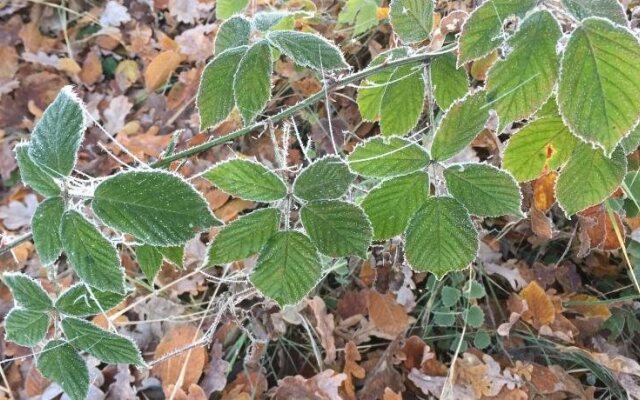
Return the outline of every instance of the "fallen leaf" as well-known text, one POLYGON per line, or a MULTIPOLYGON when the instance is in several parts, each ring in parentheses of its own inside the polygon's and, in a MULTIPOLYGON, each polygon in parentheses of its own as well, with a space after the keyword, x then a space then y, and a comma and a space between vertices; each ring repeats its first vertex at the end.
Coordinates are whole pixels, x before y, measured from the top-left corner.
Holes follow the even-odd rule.
POLYGON ((395 297, 389 293, 383 295, 374 290, 370 290, 368 294, 368 309, 371 320, 374 324, 376 337, 377 336, 391 340, 395 339, 398 335, 404 332, 410 323, 410 319, 404 308, 395 301, 395 297))
POLYGON ((109 103, 108 107, 103 111, 104 121, 104 129, 112 135, 114 135, 119 132, 125 126, 125 120, 133 105, 125 95, 121 95, 113 98, 109 103))
POLYGON ((212 9, 213 4, 190 0, 169 0, 168 6, 170 15, 176 18, 180 22, 189 24, 195 22, 212 9))
POLYGON ((353 341, 349 341, 345 347, 345 364, 343 370, 343 372, 347 377, 343 384, 343 387, 348 399, 356 399, 354 379, 364 379, 365 375, 365 370, 357 362, 361 360, 361 356, 358 351, 357 347, 353 341))
POLYGON ((130 22, 131 18, 128 12, 126 7, 118 3, 117 1, 111 0, 106 5, 106 6, 100 15, 100 24, 103 26, 117 27, 124 23, 130 22))
POLYGON ((330 369, 328 369, 308 379, 305 378, 300 375, 292 376, 288 376, 279 381, 273 399, 280 400, 304 399, 323 400, 343 400, 339 394, 339 389, 342 383, 348 377, 342 373, 337 373, 330 369))
POLYGON ((80 73, 80 79, 85 85, 90 86, 96 83, 101 78, 103 73, 102 64, 100 56, 96 50, 93 50, 87 53, 82 69, 80 73))
POLYGON ((577 304, 571 304, 569 308, 581 314, 586 317, 600 318, 605 321, 611 316, 611 312, 606 304, 601 303, 597 297, 584 294, 576 294, 571 297, 569 301, 579 303, 577 304))
MULTIPOLYGON (((207 356, 205 348, 201 346, 183 352, 156 365, 152 369, 152 373, 160 378, 164 386, 180 383, 181 389, 186 389, 192 384, 197 383, 203 371, 207 356)), ((202 334, 198 328, 192 325, 179 325, 170 330, 162 339, 156 348, 154 355, 154 360, 158 360, 163 356, 167 354, 191 345, 200 338, 202 334)))
POLYGON ((178 44, 180 52, 188 58, 188 60, 195 62, 203 62, 213 56, 214 41, 208 36, 214 29, 214 24, 206 24, 204 25, 199 25, 193 28, 183 31, 180 35, 175 38, 175 42, 178 44))
POLYGON ((0 219, 5 227, 10 230, 18 230, 23 227, 30 225, 32 217, 38 205, 37 197, 33 194, 27 194, 24 199, 24 203, 19 201, 13 200, 6 206, 0 206, 0 219))
POLYGON ((223 359, 222 344, 216 341, 212 347, 211 354, 211 358, 201 382, 201 386, 208 399, 212 393, 221 391, 226 387, 227 381, 227 376, 231 364, 223 359))
POLYGON ((2 46, 0 49, 0 79, 12 79, 19 68, 18 58, 18 54, 15 48, 7 46, 2 46))
POLYGON ((144 73, 145 84, 146 90, 153 91, 161 87, 170 77, 183 60, 183 56, 174 50, 166 50, 156 56, 147 67, 144 73))
POLYGON ((314 296, 313 298, 307 299, 307 303, 312 310, 316 321, 316 325, 315 327, 321 339, 321 344, 325 351, 325 355, 324 362, 327 364, 332 364, 336 359, 336 354, 335 339, 333 335, 333 332, 335 328, 334 317, 333 315, 327 313, 325 302, 319 296, 314 296))
POLYGON ((555 186, 558 173, 555 171, 551 171, 536 179, 533 183, 533 207, 544 213, 548 212, 556 200, 555 195, 555 186))
POLYGON ((532 281, 520 292, 520 296, 527 302, 528 310, 523 313, 523 318, 534 325, 537 328, 550 324, 555 320, 556 315, 556 311, 552 301, 542 287, 536 281, 532 281))

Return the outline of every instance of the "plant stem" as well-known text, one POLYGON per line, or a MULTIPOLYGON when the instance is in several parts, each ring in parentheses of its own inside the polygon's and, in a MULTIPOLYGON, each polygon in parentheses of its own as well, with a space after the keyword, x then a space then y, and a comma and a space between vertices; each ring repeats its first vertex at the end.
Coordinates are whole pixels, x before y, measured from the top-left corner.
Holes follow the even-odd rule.
POLYGON ((19 237, 11 242, 8 243, 0 249, 0 255, 2 255, 8 252, 19 245, 31 239, 33 233, 29 232, 19 237))
POLYGON ((408 64, 428 61, 436 56, 454 51, 457 47, 453 44, 431 53, 420 53, 409 56, 377 65, 346 76, 333 82, 329 83, 327 87, 304 100, 292 106, 285 109, 270 117, 230 133, 213 139, 207 142, 192 147, 157 161, 151 165, 153 168, 163 167, 174 161, 186 158, 203 152, 216 146, 246 135, 260 128, 265 128, 271 124, 275 124, 324 99, 327 92, 332 92, 345 86, 388 69, 394 68, 408 64))

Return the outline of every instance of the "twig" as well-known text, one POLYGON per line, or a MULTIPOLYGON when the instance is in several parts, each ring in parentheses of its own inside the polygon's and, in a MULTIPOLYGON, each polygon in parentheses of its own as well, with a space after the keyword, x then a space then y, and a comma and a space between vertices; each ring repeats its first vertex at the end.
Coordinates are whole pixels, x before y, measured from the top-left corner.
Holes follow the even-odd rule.
POLYGON ((9 252, 10 251, 14 248, 25 242, 30 240, 32 238, 32 234, 33 233, 29 232, 19 237, 13 241, 8 243, 0 249, 0 255, 2 255, 9 252))

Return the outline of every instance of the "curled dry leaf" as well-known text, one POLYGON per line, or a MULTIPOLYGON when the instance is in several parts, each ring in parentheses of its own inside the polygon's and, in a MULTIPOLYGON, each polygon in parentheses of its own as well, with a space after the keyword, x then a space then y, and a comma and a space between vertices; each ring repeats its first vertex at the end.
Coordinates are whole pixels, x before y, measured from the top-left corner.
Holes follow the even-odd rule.
POLYGON ((554 322, 556 315, 556 310, 551 299, 540 285, 536 281, 532 281, 520 292, 520 296, 527 302, 528 310, 523 313, 523 319, 531 323, 534 327, 539 328, 544 325, 550 324, 554 322))
POLYGON ((316 330, 320 336, 322 346, 325 351, 324 363, 331 364, 336 360, 336 354, 335 339, 333 335, 333 332, 335 328, 334 318, 333 314, 328 314, 324 300, 318 296, 314 296, 312 299, 308 299, 307 303, 312 310, 316 320, 316 330))
POLYGON ((153 91, 161 87, 170 77, 183 60, 183 56, 175 50, 167 50, 158 54, 147 67, 144 73, 145 84, 146 90, 153 91))
POLYGON ((592 249, 607 250, 615 250, 620 248, 626 237, 626 232, 620 215, 614 212, 610 215, 606 210, 604 205, 600 204, 589 208, 579 213, 581 248, 578 257, 585 257, 592 249), (622 244, 618 237, 618 233, 622 239, 622 244), (612 218, 616 221, 614 226, 612 218))
POLYGON ((339 393, 339 389, 343 381, 347 379, 346 373, 337 373, 330 368, 308 379, 299 375, 293 376, 289 376, 279 381, 278 386, 275 390, 274 395, 274 399, 278 400, 301 399, 328 400, 342 400, 339 393))
POLYGON ((464 23, 468 17, 468 13, 462 10, 455 10, 440 20, 438 27, 432 32, 432 38, 429 47, 432 51, 435 50, 440 49, 444 43, 446 36, 451 33, 455 33, 460 31, 464 23))
POLYGON ((533 182, 533 208, 534 208, 544 213, 548 212, 556 200, 555 195, 555 186, 558 173, 555 171, 551 171, 541 176, 533 182))
POLYGON ((347 377, 343 384, 343 388, 348 399, 356 399, 354 379, 364 379, 366 371, 357 362, 361 360, 361 356, 354 342, 350 341, 345 345, 345 363, 343 372, 347 377))
MULTIPOLYGON (((156 365, 152 369, 152 373, 160 378, 162 383, 166 387, 172 384, 180 384, 181 389, 185 390, 192 384, 197 383, 203 371, 207 356, 205 348, 201 346, 183 352, 156 365)), ((201 337, 201 333, 199 329, 192 325, 179 325, 170 330, 162 339, 158 345, 154 353, 154 360, 158 360, 165 355, 184 348, 192 344, 201 337)))
POLYGON ((401 305, 397 303, 394 296, 389 293, 383 295, 374 290, 368 291, 368 308, 370 318, 374 325, 375 329, 373 333, 377 336, 383 338, 390 340, 394 340, 398 335, 404 332, 411 322, 412 319, 401 305))

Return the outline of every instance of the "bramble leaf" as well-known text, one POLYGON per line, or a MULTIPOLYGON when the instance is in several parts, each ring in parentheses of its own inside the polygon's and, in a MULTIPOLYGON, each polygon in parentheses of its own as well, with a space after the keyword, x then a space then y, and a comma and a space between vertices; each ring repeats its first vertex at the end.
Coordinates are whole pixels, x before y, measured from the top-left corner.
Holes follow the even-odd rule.
POLYGON ((68 316, 83 317, 99 314, 105 312, 114 307, 124 300, 125 295, 106 291, 102 291, 94 288, 88 289, 86 285, 82 284, 76 284, 65 291, 59 296, 55 303, 55 307, 58 312, 68 316))
POLYGON ((297 16, 307 16, 308 13, 301 11, 292 12, 286 11, 259 11, 253 17, 253 24, 256 29, 262 32, 266 32, 272 30, 291 30, 295 28, 295 21, 297 16))
POLYGON ((249 4, 250 0, 217 0, 216 7, 216 19, 226 19, 230 18, 234 15, 242 12, 246 9, 249 4))
POLYGON ((449 193, 457 200, 464 205, 471 214, 486 217, 496 217, 507 215, 522 217, 521 206, 522 199, 519 186, 514 178, 507 172, 487 164, 477 164, 470 163, 452 165, 444 171, 444 175, 449 193))
POLYGON ((351 169, 361 175, 368 177, 390 177, 402 175, 422 169, 427 166, 429 160, 429 156, 425 150, 417 144, 413 143, 408 140, 394 137, 389 138, 376 137, 357 146, 354 150, 348 157, 348 162, 351 169))
POLYGON ((443 117, 436 131, 431 150, 431 154, 434 159, 440 161, 446 160, 454 156, 470 144, 473 140, 484 128, 489 118, 489 112, 490 108, 486 101, 485 92, 481 91, 457 101, 449 109, 443 117))
POLYGON ((640 75, 636 69, 640 62, 640 45, 637 38, 628 30, 599 18, 587 18, 572 34, 567 45, 561 64, 561 71, 557 98, 560 112, 572 133, 582 139, 596 144, 603 148, 608 156, 612 154, 618 144, 636 125, 640 118, 640 75))
POLYGON ((26 142, 16 145, 15 150, 17 163, 20 171, 20 175, 23 183, 32 188, 37 192, 46 197, 50 197, 59 196, 61 192, 59 186, 49 174, 48 174, 32 160, 28 153, 29 146, 26 142))
POLYGON ((32 231, 34 244, 43 265, 48 265, 57 260, 62 251, 62 246, 59 234, 59 229, 62 217, 65 207, 62 197, 52 197, 39 204, 32 218, 32 231))
POLYGON ((369 192, 361 204, 372 225, 374 240, 386 240, 402 234, 406 228, 409 221, 416 211, 421 208, 429 194, 429 176, 422 172, 416 172, 411 174, 390 179, 383 182, 369 192))
POLYGON ((319 71, 328 71, 341 70, 349 67, 338 47, 321 36, 309 33, 288 30, 286 31, 271 31, 266 36, 267 40, 298 65, 310 68, 319 71))
POLYGON ((378 0, 348 0, 342 9, 338 17, 338 24, 354 24, 354 28, 353 35, 356 36, 366 32, 373 27, 377 26, 378 22, 377 14, 378 0))
POLYGON ((73 346, 87 352, 103 362, 116 364, 120 363, 125 364, 132 364, 140 366, 144 366, 145 364, 138 349, 132 340, 123 336, 109 332, 87 321, 71 317, 66 317, 61 322, 62 329, 66 337, 73 346))
POLYGON ((624 154, 629 154, 635 151, 640 145, 640 123, 621 141, 621 145, 626 153, 624 154))
POLYGON ((163 258, 162 254, 158 250, 158 248, 150 245, 138 245, 135 250, 136 260, 138 263, 141 270, 149 282, 153 284, 155 278, 162 266, 163 258))
POLYGON ((390 6, 390 20, 395 33, 398 35, 403 42, 409 44, 421 42, 429 38, 433 24, 433 18, 434 4, 433 0, 392 0, 390 6))
POLYGON ((196 233, 221 224, 212 214, 204 197, 184 180, 175 175, 157 170, 152 171, 129 171, 120 173, 106 179, 97 186, 92 203, 92 209, 102 222, 115 229, 132 235, 146 244, 162 246, 180 245, 194 237, 196 233))
POLYGON ((287 192, 287 187, 280 177, 262 165, 251 161, 239 159, 229 161, 218 164, 204 174, 203 177, 210 181, 221 190, 233 196, 248 200, 267 202, 279 200, 286 196, 287 192))
POLYGON ((85 400, 88 394, 89 386, 89 375, 87 366, 84 360, 67 342, 60 340, 52 340, 47 343, 38 357, 37 362, 37 367, 44 377, 57 383, 71 400, 85 400))
POLYGON ((456 56, 451 53, 446 53, 435 58, 431 63, 429 71, 434 98, 440 109, 445 110, 449 108, 454 101, 465 96, 469 88, 469 82, 466 70, 462 67, 456 68, 456 56))
POLYGON ((124 294, 124 272, 121 266, 117 251, 113 245, 95 226, 76 211, 68 210, 63 215, 60 227, 60 237, 65 252, 76 273, 83 282, 98 289, 124 294))
POLYGON ((49 311, 53 306, 52 301, 40 283, 26 275, 21 273, 14 273, 8 272, 3 275, 3 280, 6 286, 8 286, 12 293, 14 301, 20 306, 32 311, 49 311))
POLYGON ((266 208, 257 210, 238 219, 225 226, 214 238, 208 251, 208 253, 206 265, 215 265, 224 264, 243 259, 257 254, 264 245, 278 230, 281 215, 280 211, 274 208, 266 208))
POLYGON ((275 234, 265 245, 259 255, 254 269, 250 277, 252 283, 263 295, 275 301, 282 307, 300 302, 313 288, 318 282, 321 276, 321 267, 316 249, 309 238, 305 235, 296 231, 282 231, 275 234))
POLYGON ((478 248, 478 241, 477 232, 466 209, 455 199, 448 197, 430 197, 425 202, 424 206, 414 215, 406 230, 405 251, 408 262, 414 270, 433 273, 438 279, 442 279, 448 272, 465 269, 475 258, 478 248))
POLYGON ((13 308, 6 316, 4 323, 6 335, 6 339, 22 346, 31 347, 35 346, 44 339, 47 333, 50 322, 49 316, 46 312, 29 310, 20 308, 13 308))
POLYGON ((552 92, 557 80, 559 65, 556 49, 557 43, 562 34, 559 24, 548 11, 538 11, 526 18, 522 23, 518 31, 509 39, 508 43, 512 50, 505 59, 497 62, 489 72, 487 82, 487 101, 495 108, 499 118, 498 134, 512 122, 528 118, 539 108, 543 105, 552 92))
POLYGON ((589 144, 579 144, 574 151, 568 163, 561 171, 557 179, 556 188, 556 195, 559 204, 568 216, 572 215, 604 200, 618 187, 624 178, 627 167, 627 162, 624 152, 620 147, 615 150, 611 158, 607 158, 601 149, 593 149, 589 144))
POLYGON ((254 120, 263 110, 271 96, 271 81, 272 69, 271 48, 266 40, 262 40, 252 45, 246 52, 239 63, 237 71, 234 78, 234 93, 236 104, 245 123, 248 124, 254 120))
POLYGON ((459 42, 458 66, 459 65, 484 57, 501 44, 503 40, 502 31, 503 22, 510 16, 522 17, 537 4, 536 0, 489 0, 473 11, 463 26, 459 42))
POLYGON ((181 245, 179 246, 167 246, 169 247, 157 246, 156 249, 158 250, 165 260, 171 263, 177 267, 182 268, 184 263, 185 253, 185 247, 181 245))
POLYGON ((338 157, 331 156, 319 159, 312 163, 299 174, 294 183, 293 190, 294 194, 299 198, 308 201, 327 199, 335 199, 339 198, 345 194, 356 176, 351 173, 347 165, 338 157))
POLYGON ((363 210, 355 205, 346 202, 335 200, 322 200, 309 203, 300 210, 300 218, 307 233, 320 252, 333 257, 354 256, 365 258, 372 238, 372 231, 371 224, 363 210))
POLYGON ((82 141, 85 124, 84 109, 81 101, 73 92, 71 86, 65 86, 59 93, 56 98, 47 108, 31 134, 31 139, 28 149, 28 153, 31 159, 48 173, 54 176, 66 176, 70 174, 75 164, 77 152, 82 141))
POLYGON ((248 45, 251 31, 251 24, 249 20, 239 14, 228 19, 221 24, 216 34, 214 47, 216 56, 228 49, 248 45))
POLYGON ((564 7, 569 13, 579 20, 583 20, 590 17, 602 17, 620 25, 627 25, 628 23, 624 9, 619 1, 615 0, 561 0, 564 7))

